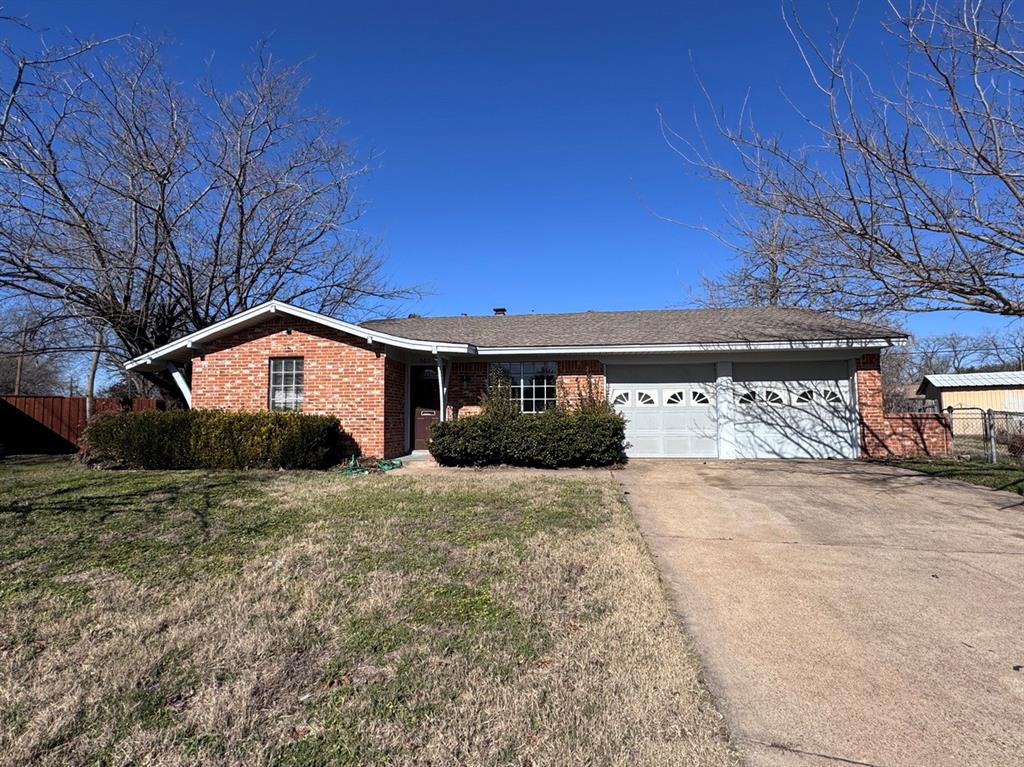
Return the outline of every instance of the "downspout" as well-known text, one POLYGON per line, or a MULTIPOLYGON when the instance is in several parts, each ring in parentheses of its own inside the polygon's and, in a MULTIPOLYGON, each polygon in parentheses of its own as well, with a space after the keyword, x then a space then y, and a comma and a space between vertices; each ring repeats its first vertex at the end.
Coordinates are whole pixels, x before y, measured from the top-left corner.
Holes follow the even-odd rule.
POLYGON ((173 362, 167 362, 166 368, 177 385, 189 409, 192 409, 192 394, 189 385, 182 373, 173 362))

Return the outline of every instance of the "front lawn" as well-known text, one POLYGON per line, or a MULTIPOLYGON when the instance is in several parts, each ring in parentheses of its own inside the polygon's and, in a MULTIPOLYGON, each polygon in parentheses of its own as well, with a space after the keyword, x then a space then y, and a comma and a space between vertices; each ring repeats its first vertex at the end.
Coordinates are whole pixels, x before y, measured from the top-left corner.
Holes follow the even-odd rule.
POLYGON ((505 472, 431 472, 348 478, 335 473, 101 472, 54 459, 10 459, 0 463, 0 764, 73 764, 494 765, 721 765, 733 763, 695 662, 665 600, 655 570, 613 482, 604 471, 560 476, 505 472))
POLYGON ((959 461, 940 459, 915 458, 890 462, 892 465, 914 470, 933 476, 959 480, 995 489, 1013 492, 1024 495, 1024 466, 1017 464, 991 464, 974 461, 959 461))

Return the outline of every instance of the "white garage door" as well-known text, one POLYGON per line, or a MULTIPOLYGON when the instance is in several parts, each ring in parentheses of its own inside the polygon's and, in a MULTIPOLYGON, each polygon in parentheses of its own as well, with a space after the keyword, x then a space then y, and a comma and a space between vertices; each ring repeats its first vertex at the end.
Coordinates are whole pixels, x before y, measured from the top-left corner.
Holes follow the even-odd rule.
POLYGON ((811 363, 760 363, 734 365, 736 453, 740 458, 853 458, 857 452, 855 423, 847 365, 844 361, 811 363))
POLYGON ((717 423, 713 368, 709 366, 663 365, 638 365, 634 366, 607 366, 608 397, 612 404, 626 419, 627 454, 631 457, 717 457, 717 423))

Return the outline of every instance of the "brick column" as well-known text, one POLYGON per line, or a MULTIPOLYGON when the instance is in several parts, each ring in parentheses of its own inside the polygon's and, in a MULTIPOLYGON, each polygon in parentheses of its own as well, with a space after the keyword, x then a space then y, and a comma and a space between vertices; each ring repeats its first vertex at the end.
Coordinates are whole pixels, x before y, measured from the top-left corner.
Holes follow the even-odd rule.
POLYGON ((876 353, 862 355, 856 362, 856 387, 861 439, 861 454, 866 457, 884 457, 890 454, 885 443, 888 426, 884 408, 883 392, 880 365, 880 355, 876 353))

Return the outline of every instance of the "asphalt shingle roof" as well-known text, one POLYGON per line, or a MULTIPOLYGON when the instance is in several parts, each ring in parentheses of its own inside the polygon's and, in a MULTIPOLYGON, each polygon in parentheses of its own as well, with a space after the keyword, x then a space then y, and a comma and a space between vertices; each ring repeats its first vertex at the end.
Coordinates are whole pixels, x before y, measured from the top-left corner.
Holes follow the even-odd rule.
POLYGON ((906 337, 904 333, 886 327, 855 321, 808 309, 768 307, 745 308, 665 310, 439 317, 413 317, 402 319, 375 320, 362 323, 365 327, 412 339, 443 342, 469 343, 481 347, 524 347, 662 344, 850 340, 906 337))

